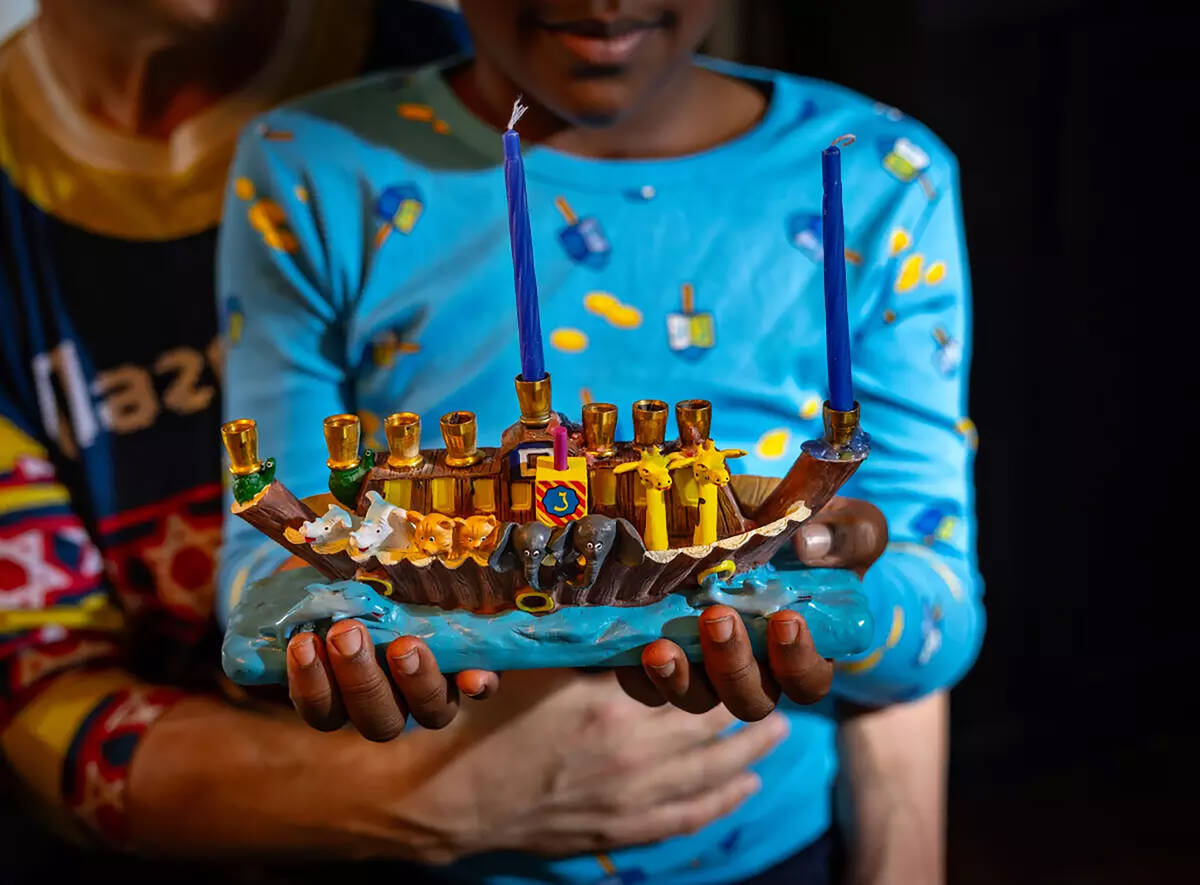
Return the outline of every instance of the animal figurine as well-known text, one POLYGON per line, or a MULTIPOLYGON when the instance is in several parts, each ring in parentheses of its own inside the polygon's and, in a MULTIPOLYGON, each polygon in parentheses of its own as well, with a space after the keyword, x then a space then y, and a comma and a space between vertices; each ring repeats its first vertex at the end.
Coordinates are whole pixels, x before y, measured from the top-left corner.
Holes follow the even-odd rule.
POLYGON ((352 517, 346 510, 334 503, 330 503, 325 514, 317 519, 303 522, 298 530, 288 527, 283 531, 287 540, 294 544, 309 544, 315 552, 325 555, 346 551, 350 544, 350 536, 353 528, 352 517))
POLYGON ((551 527, 536 521, 523 524, 506 523, 500 535, 497 545, 489 560, 489 564, 495 571, 504 572, 522 569, 527 587, 541 591, 540 568, 548 553, 551 527))
POLYGON ((390 608, 373 591, 361 584, 350 582, 329 585, 313 584, 306 587, 306 594, 278 619, 273 626, 276 639, 280 647, 285 649, 292 635, 300 629, 315 627, 318 622, 328 620, 332 621, 348 617, 365 618, 369 620, 381 620, 390 608))
POLYGON ((474 560, 477 564, 487 566, 490 553, 495 549, 500 537, 500 522, 493 514, 471 515, 456 521, 454 548, 450 563, 459 564, 469 558, 474 560))
POLYGON ((243 504, 251 500, 270 485, 274 481, 276 469, 276 463, 274 458, 267 458, 256 471, 243 475, 234 475, 232 483, 232 489, 236 501, 243 504))
POLYGON ((356 499, 364 478, 368 476, 375 463, 376 456, 373 450, 365 449, 358 463, 355 467, 340 469, 331 469, 328 484, 330 491, 339 502, 348 507, 355 506, 356 499))
POLYGON ((727 458, 744 457, 748 453, 740 449, 717 450, 713 439, 705 439, 692 457, 678 458, 672 466, 679 468, 691 466, 698 489, 699 513, 693 536, 693 545, 706 545, 717 542, 718 489, 729 484, 730 474, 725 462, 727 458))
POLYGON ((455 533, 455 519, 439 513, 421 514, 415 511, 407 511, 406 517, 413 531, 413 541, 417 556, 432 557, 449 557, 453 554, 455 533))
POLYGON ((639 480, 645 488, 646 508, 646 523, 643 539, 647 550, 667 550, 669 545, 666 520, 665 493, 672 485, 671 471, 682 461, 686 460, 685 456, 675 452, 670 456, 664 456, 658 446, 652 445, 642 449, 640 461, 621 464, 614 468, 614 473, 619 474, 637 470, 639 480))
POLYGON ((572 588, 590 589, 595 582, 605 561, 615 550, 618 561, 630 568, 642 562, 645 548, 634 526, 628 520, 596 514, 590 514, 554 530, 549 542, 549 548, 565 572, 575 576, 570 581, 572 588))
POLYGON ((370 503, 361 525, 349 535, 348 553, 355 562, 364 562, 373 556, 383 565, 392 564, 399 561, 413 549, 413 534, 408 518, 412 511, 406 511, 388 502, 375 490, 367 492, 367 498, 370 503))

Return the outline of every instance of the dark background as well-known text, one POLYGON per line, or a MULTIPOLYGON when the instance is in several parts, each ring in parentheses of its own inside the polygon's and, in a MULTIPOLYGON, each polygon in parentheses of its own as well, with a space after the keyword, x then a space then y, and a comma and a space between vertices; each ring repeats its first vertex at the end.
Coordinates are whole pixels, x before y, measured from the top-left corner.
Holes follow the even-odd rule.
MULTIPOLYGON (((1196 174, 1200 153, 1194 140, 1199 20, 1140 5, 1062 0, 730 0, 711 50, 745 61, 839 81, 917 117, 933 128, 959 157, 976 306, 971 412, 982 437, 977 464, 980 567, 987 583, 988 632, 981 658, 952 698, 949 865, 952 884, 1186 882, 1196 874, 1195 806, 1187 789, 1194 743, 1184 721, 1196 702, 1177 682, 1191 667, 1191 621, 1182 607, 1194 580, 1177 563, 1190 551, 1178 543, 1186 526, 1159 498, 1183 498, 1191 363, 1188 336, 1195 326, 1196 174)), ((163 879, 180 881, 180 870, 157 868, 163 879)))
POLYGON ((1193 399, 1169 386, 1192 373, 1185 338, 1194 321, 1193 226, 1197 153, 1194 136, 1199 20, 1138 6, 1067 0, 879 0, 817 3, 792 0, 752 0, 729 9, 711 48, 742 60, 840 82, 917 117, 935 130, 959 158, 975 307, 971 414, 981 433, 977 469, 980 567, 985 579, 989 630, 979 662, 952 697, 949 861, 951 883, 1094 883, 1179 880, 1196 875, 1195 814, 1183 783, 1195 745, 1182 720, 1191 693, 1169 686, 1191 663, 1191 622, 1177 606, 1189 593, 1177 569, 1169 585, 1158 581, 1157 563, 1178 557, 1171 515, 1153 492, 1187 482, 1173 407, 1193 399), (1151 360, 1165 371, 1140 372, 1151 360))

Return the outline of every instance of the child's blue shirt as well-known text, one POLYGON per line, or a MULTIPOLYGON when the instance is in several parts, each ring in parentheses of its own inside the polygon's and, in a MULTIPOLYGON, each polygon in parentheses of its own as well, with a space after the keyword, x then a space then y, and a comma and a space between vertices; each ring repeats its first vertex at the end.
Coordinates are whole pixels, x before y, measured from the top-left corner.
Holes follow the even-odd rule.
MULTIPOLYGON (((865 579, 878 627, 873 650, 839 666, 834 694, 870 705, 905 700, 954 683, 974 660, 983 632, 981 585, 975 570, 971 464, 975 439, 965 400, 970 321, 969 284, 954 158, 923 125, 840 87, 771 72, 719 65, 770 92, 766 115, 750 132, 709 151, 673 159, 603 161, 527 146, 525 164, 547 360, 558 410, 575 417, 587 398, 620 404, 619 437, 630 435, 629 405, 638 398, 711 400, 713 436, 721 445, 751 452, 731 465, 735 471, 782 476, 807 438, 819 436, 826 387, 821 249, 821 149, 846 132, 858 138, 842 155, 855 390, 874 451, 842 493, 874 501, 888 517, 892 543, 865 579)), ((454 409, 476 412, 481 444, 490 444, 517 417, 512 382, 519 365, 500 135, 470 115, 435 68, 356 81, 270 113, 243 135, 226 200, 217 283, 227 332, 226 416, 256 418, 263 452, 278 459, 280 477, 298 496, 321 492, 328 477, 321 423, 326 415, 349 411, 362 415, 367 446, 383 448, 382 418, 399 409, 422 414, 426 446, 439 446, 438 417, 454 409)), ((491 857, 462 866, 492 881, 726 882, 749 876, 799 850, 830 826, 836 727, 824 703, 808 710, 785 704, 791 735, 757 767, 764 788, 733 814, 693 835, 596 858, 491 857)), ((287 553, 246 524, 228 516, 220 576, 220 610, 225 616, 248 582, 276 569, 287 553)))

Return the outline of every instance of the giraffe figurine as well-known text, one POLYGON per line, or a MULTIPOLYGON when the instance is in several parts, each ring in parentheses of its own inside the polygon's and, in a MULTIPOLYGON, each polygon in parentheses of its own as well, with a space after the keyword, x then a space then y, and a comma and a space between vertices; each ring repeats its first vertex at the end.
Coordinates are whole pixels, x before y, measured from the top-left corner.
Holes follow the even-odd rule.
POLYGON ((614 473, 619 474, 637 470, 639 480, 645 488, 646 508, 646 521, 643 538, 647 550, 666 550, 669 545, 666 516, 665 493, 672 485, 671 470, 680 465, 684 458, 678 452, 665 457, 657 445, 652 445, 642 449, 640 461, 624 463, 614 468, 614 473))
POLYGON ((727 458, 745 457, 747 451, 739 449, 718 450, 713 439, 705 439, 692 457, 678 458, 672 463, 673 467, 691 467, 698 487, 699 513, 693 536, 693 545, 706 545, 717 542, 718 489, 729 484, 730 474, 725 462, 727 458))

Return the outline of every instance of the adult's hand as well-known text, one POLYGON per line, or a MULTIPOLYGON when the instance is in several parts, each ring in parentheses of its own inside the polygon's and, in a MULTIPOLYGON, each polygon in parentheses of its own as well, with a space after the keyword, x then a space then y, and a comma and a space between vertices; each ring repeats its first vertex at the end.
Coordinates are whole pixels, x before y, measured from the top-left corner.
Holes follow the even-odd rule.
MULTIPOLYGON (((730 607, 712 606, 699 615, 699 630, 704 659, 703 667, 691 664, 678 644, 662 638, 644 648, 641 668, 623 668, 617 673, 622 686, 632 696, 651 706, 668 703, 697 714, 722 703, 732 714, 745 721, 756 721, 770 714, 782 693, 798 704, 812 704, 828 694, 833 675, 832 661, 818 655, 803 617, 795 611, 781 611, 771 616, 767 634, 768 660, 765 667, 754 658, 742 618, 730 607)), ((835 497, 794 535, 797 555, 808 566, 853 569, 861 576, 882 553, 887 541, 887 523, 881 511, 864 500, 835 497)))
POLYGON ((401 733, 409 714, 424 728, 443 729, 458 713, 460 692, 476 700, 490 698, 499 688, 498 674, 473 669, 458 674, 453 681, 443 676, 430 649, 416 637, 400 637, 388 645, 385 656, 387 673, 379 662, 368 631, 358 620, 346 619, 331 626, 324 641, 311 631, 298 634, 289 641, 287 652, 288 692, 301 719, 320 731, 339 730, 349 719, 363 736, 372 741, 389 741, 401 733))
POLYGON ((511 850, 553 855, 601 852, 690 833, 731 812, 760 787, 750 765, 771 750, 786 733, 786 720, 778 715, 729 733, 734 717, 720 708, 698 717, 666 706, 651 710, 623 694, 611 673, 589 674, 556 670, 506 673, 504 693, 486 704, 464 703, 463 715, 441 732, 416 732, 386 746, 365 745, 375 751, 399 750, 427 742, 447 763, 426 785, 397 805, 397 812, 438 828, 447 860, 478 851, 511 850))
POLYGON ((208 698, 185 699, 150 728, 135 755, 128 795, 134 845, 142 850, 208 858, 241 857, 399 858, 439 864, 480 852, 512 850, 553 856, 612 849, 689 833, 734 810, 759 784, 749 766, 777 743, 787 728, 781 716, 723 735, 734 718, 722 709, 698 717, 667 707, 652 711, 624 695, 610 674, 584 676, 570 671, 529 671, 506 674, 506 691, 484 705, 464 701, 459 716, 442 731, 415 730, 390 743, 369 743, 350 730, 325 735, 305 726, 289 711, 267 706, 255 712, 208 698))

